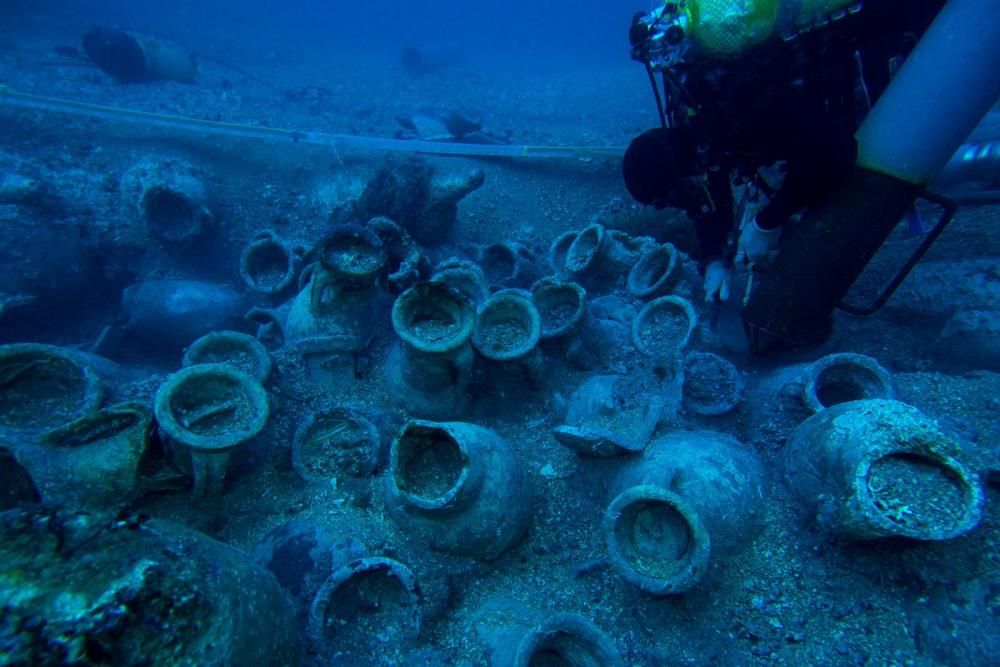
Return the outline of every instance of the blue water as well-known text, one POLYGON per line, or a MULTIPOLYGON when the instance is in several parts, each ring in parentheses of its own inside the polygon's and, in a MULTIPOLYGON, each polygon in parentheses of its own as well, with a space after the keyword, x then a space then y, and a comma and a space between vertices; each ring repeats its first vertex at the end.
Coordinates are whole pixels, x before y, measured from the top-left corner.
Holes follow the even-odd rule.
POLYGON ((305 49, 322 48, 327 54, 363 54, 370 57, 395 56, 400 44, 442 44, 458 46, 475 59, 495 57, 541 64, 553 58, 561 62, 617 62, 627 58, 627 26, 633 12, 647 7, 594 0, 587 2, 554 1, 533 3, 470 3, 421 1, 401 4, 389 2, 358 3, 340 2, 281 2, 271 0, 249 3, 231 2, 95 2, 59 3, 58 10, 50 6, 42 10, 33 3, 12 2, 13 10, 43 16, 47 22, 71 19, 74 23, 109 22, 145 32, 168 35, 176 39, 189 35, 207 39, 206 48, 217 41, 305 49))

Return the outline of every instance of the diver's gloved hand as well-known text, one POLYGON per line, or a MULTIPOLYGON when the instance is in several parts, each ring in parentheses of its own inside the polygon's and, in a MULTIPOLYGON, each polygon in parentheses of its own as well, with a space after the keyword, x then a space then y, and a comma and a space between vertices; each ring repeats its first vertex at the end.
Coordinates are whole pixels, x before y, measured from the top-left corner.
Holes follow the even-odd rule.
POLYGON ((719 258, 708 263, 705 269, 704 285, 705 297, 705 301, 709 303, 716 301, 723 302, 728 300, 730 293, 733 272, 731 267, 726 265, 724 261, 719 258))
POLYGON ((776 249, 781 231, 780 227, 772 230, 759 227, 755 218, 743 227, 738 244, 738 249, 735 260, 736 264, 756 264, 766 258, 768 254, 776 249))

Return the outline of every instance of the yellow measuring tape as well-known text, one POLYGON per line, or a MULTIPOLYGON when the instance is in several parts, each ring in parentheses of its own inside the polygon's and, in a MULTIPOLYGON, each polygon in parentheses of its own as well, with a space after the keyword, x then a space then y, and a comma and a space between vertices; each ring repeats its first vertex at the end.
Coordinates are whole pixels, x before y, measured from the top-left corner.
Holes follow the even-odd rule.
POLYGON ((140 111, 18 92, 0 83, 0 103, 10 106, 92 117, 110 121, 129 122, 155 127, 163 127, 228 136, 330 146, 336 149, 346 148, 465 157, 564 158, 588 159, 595 158, 617 158, 623 155, 625 147, 613 146, 601 147, 571 146, 494 145, 395 139, 304 131, 212 121, 182 116, 140 111))

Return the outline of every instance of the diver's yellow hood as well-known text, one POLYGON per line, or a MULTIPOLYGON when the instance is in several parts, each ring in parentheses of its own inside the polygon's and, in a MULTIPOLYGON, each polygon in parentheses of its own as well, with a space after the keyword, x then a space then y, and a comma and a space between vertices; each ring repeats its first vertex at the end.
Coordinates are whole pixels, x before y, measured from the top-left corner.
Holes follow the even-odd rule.
POLYGON ((711 53, 723 55, 734 54, 775 36, 792 34, 824 24, 833 18, 844 15, 849 7, 860 5, 859 0, 689 0, 679 3, 680 23, 684 26, 686 35, 700 48, 711 53))

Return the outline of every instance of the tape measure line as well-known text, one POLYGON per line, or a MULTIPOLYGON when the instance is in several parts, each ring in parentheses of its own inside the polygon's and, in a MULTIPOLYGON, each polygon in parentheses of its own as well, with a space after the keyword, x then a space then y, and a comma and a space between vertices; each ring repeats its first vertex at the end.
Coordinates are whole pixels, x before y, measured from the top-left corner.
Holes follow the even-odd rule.
POLYGON ((91 117, 111 121, 136 123, 142 125, 208 133, 214 135, 329 146, 336 150, 348 148, 382 151, 464 157, 488 157, 566 159, 617 158, 623 155, 625 147, 611 146, 551 146, 474 144, 407 140, 294 130, 211 121, 181 116, 140 111, 18 92, 0 84, 0 102, 9 106, 91 117))

